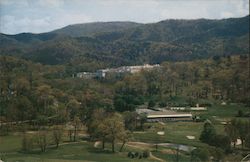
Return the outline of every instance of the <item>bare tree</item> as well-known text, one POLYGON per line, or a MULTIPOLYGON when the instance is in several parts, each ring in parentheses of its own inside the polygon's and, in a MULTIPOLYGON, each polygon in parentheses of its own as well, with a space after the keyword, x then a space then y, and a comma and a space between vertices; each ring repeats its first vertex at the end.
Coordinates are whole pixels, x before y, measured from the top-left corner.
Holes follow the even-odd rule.
POLYGON ((44 151, 45 153, 48 143, 48 137, 47 136, 48 132, 43 130, 39 130, 41 131, 38 131, 36 140, 38 145, 43 153, 44 151))
POLYGON ((61 142, 63 134, 63 129, 61 127, 57 126, 56 125, 53 129, 53 139, 56 145, 56 148, 58 148, 60 142, 61 142))

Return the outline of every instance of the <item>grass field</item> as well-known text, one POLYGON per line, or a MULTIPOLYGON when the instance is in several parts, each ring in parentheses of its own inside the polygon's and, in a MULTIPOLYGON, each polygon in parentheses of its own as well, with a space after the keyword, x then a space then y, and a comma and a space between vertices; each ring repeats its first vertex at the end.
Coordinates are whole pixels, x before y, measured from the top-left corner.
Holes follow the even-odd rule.
MULTIPOLYGON (((44 153, 39 152, 39 151, 27 154, 19 152, 20 151, 13 152, 9 152, 3 153, 1 150, 2 154, 1 155, 3 159, 7 162, 17 162, 15 161, 24 162, 35 162, 33 161, 40 162, 54 162, 75 161, 98 161, 102 162, 115 161, 120 161, 129 162, 138 161, 138 159, 131 159, 127 157, 127 151, 129 150, 134 151, 134 149, 130 148, 125 148, 124 152, 111 153, 109 150, 105 151, 101 149, 93 147, 93 143, 89 142, 81 142, 79 143, 69 144, 61 146, 57 149, 54 148, 50 148, 44 153)), ((148 162, 152 162, 155 160, 148 159, 144 159, 142 161, 148 162)), ((138 152, 141 151, 140 149, 138 152)))
MULTIPOLYGON (((76 162, 85 161, 110 162, 114 161, 115 162, 119 161, 124 162, 133 162, 137 161, 150 162, 158 161, 152 158, 142 159, 135 158, 133 159, 126 157, 129 151, 137 152, 141 153, 145 149, 154 150, 154 148, 133 147, 129 146, 125 146, 122 152, 111 153, 111 145, 107 143, 106 146, 107 150, 103 150, 99 148, 95 148, 93 142, 81 141, 77 143, 64 143, 57 149, 53 147, 48 148, 46 152, 42 153, 38 149, 31 151, 33 152, 25 153, 21 152, 21 136, 17 134, 14 135, 4 136, 1 137, 0 150, 0 157, 6 162, 64 162, 76 162)), ((159 155, 162 157, 173 156, 170 154, 162 153, 157 151, 157 156, 159 155)), ((120 149, 120 144, 116 145, 116 150, 120 149)))
MULTIPOLYGON (((152 130, 147 130, 144 132, 135 132, 134 135, 136 141, 148 142, 157 143, 161 143, 166 142, 182 144, 200 147, 209 147, 208 145, 200 142, 199 139, 200 133, 202 132, 203 128, 203 122, 167 122, 169 123, 165 123, 164 128, 165 135, 161 136, 159 134, 158 136, 156 131, 152 130), (187 135, 191 136, 195 136, 194 140, 187 139, 187 135)), ((245 113, 249 109, 241 105, 215 105, 211 107, 208 107, 208 110, 203 112, 192 112, 193 115, 199 115, 212 121, 215 127, 218 134, 224 134, 224 125, 220 123, 222 122, 220 121, 228 121, 236 116, 239 110, 241 110, 245 113)))
MULTIPOLYGON (((154 145, 148 148, 141 146, 137 145, 136 147, 129 145, 126 146, 122 152, 111 153, 110 148, 110 144, 105 145, 110 149, 104 151, 99 148, 94 148, 93 142, 86 142, 82 141, 78 143, 69 143, 61 145, 58 149, 51 147, 44 153, 41 153, 39 150, 28 153, 24 153, 19 150, 21 150, 22 134, 20 133, 16 133, 6 136, 0 136, 0 157, 6 162, 74 162, 87 161, 110 162, 114 161, 131 162, 139 161, 148 162, 159 161, 158 157, 166 161, 174 161, 176 157, 172 150, 164 147, 160 146, 158 151, 155 151, 154 145), (128 151, 134 151, 141 152, 146 149, 149 149, 156 158, 140 159, 131 159, 127 157, 128 151)), ((201 132, 203 128, 203 122, 168 122, 163 125, 164 129, 165 135, 158 135, 156 130, 152 129, 145 130, 144 132, 134 132, 133 135, 134 136, 133 141, 140 141, 148 143, 174 143, 206 148, 211 147, 199 141, 199 137, 201 132), (195 136, 195 139, 191 140, 185 136, 195 136)), ((224 134, 224 125, 221 124, 220 121, 225 121, 229 120, 237 115, 238 111, 241 110, 245 112, 248 109, 240 105, 228 105, 224 106, 218 105, 217 106, 209 107, 207 112, 195 112, 196 114, 212 120, 215 126, 216 130, 218 134, 224 134)), ((180 156, 180 162, 190 161, 190 156, 186 154, 182 153, 180 156)), ((63 140, 66 142, 68 139, 66 131, 63 140)), ((116 150, 119 150, 120 145, 116 146, 116 150)), ((153 125, 156 123, 149 123, 149 125, 153 125)), ((83 134, 87 132, 81 132, 83 134)))
MULTIPOLYGON (((196 114, 199 114, 205 118, 211 119, 215 117, 218 118, 227 120, 233 117, 236 117, 238 113, 239 110, 242 110, 244 112, 249 111, 249 108, 242 106, 244 105, 236 104, 232 104, 230 105, 214 105, 210 107, 208 107, 208 110, 204 112, 198 113, 196 114)), ((193 113, 195 113, 194 111, 193 113)))
POLYGON ((7 152, 12 152, 19 151, 21 148, 21 140, 22 140, 21 136, 17 135, 10 135, 8 136, 0 136, 0 153, 7 152))
POLYGON ((148 142, 157 143, 174 143, 190 145, 195 146, 208 146, 205 144, 200 142, 199 139, 200 132, 202 131, 203 127, 203 123, 183 122, 172 123, 174 122, 170 123, 166 123, 164 127, 164 129, 165 135, 158 135, 156 131, 152 130, 149 130, 143 133, 142 132, 134 133, 135 142, 136 141, 148 142), (195 139, 193 140, 187 139, 186 135, 195 136, 195 139))

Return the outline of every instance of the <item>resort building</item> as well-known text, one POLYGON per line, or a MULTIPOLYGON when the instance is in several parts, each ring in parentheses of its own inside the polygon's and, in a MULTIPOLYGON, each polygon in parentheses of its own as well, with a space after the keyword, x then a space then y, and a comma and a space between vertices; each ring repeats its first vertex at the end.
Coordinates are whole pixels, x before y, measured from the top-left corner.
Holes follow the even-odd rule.
POLYGON ((143 70, 149 70, 157 67, 161 67, 160 66, 159 64, 152 65, 146 64, 145 65, 135 66, 124 66, 116 68, 110 68, 97 70, 97 71, 93 73, 87 72, 80 72, 76 74, 76 77, 81 78, 105 78, 108 73, 118 73, 116 74, 125 73, 131 73, 131 74, 139 72, 143 70))

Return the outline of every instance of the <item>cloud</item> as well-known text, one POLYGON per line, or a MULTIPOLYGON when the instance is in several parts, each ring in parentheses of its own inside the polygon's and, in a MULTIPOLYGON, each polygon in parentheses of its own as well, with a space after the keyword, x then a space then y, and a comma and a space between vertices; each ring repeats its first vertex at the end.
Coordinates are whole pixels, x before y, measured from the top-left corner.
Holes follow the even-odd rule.
POLYGON ((223 18, 229 18, 234 16, 235 15, 231 12, 225 11, 226 12, 221 12, 221 13, 220 17, 223 18))
POLYGON ((51 26, 50 18, 48 17, 37 19, 31 19, 27 17, 21 19, 17 19, 13 16, 7 15, 2 17, 0 23, 1 21, 1 31, 8 31, 9 34, 14 34, 18 32, 16 31, 29 32, 33 32, 35 33, 40 32, 45 29, 51 26))
POLYGON ((241 17, 249 14, 249 0, 170 0, 0 0, 0 32, 12 34, 23 32, 45 32, 59 28, 70 24, 91 22, 96 21, 133 21, 145 23, 154 22, 166 19, 188 19, 203 18, 218 19, 232 17, 241 17))
POLYGON ((39 6, 40 5, 44 7, 51 7, 51 8, 55 7, 59 7, 64 5, 64 1, 62 0, 39 0, 38 4, 39 2, 39 6))
POLYGON ((0 31, 4 33, 13 34, 21 32, 30 32, 34 33, 47 32, 53 30, 57 28, 60 28, 70 24, 73 24, 85 22, 91 22, 92 20, 90 17, 83 14, 71 13, 63 13, 65 14, 60 14, 60 16, 36 18, 22 17, 24 18, 18 19, 14 16, 8 15, 3 16, 0 20, 0 31))
POLYGON ((8 6, 12 5, 21 6, 28 6, 28 1, 26 0, 0 0, 0 6, 8 6))
POLYGON ((65 13, 67 14, 63 14, 59 17, 54 17, 53 20, 55 23, 52 25, 56 28, 57 27, 58 29, 58 27, 60 28, 70 24, 83 23, 91 22, 94 20, 91 17, 81 13, 65 13))

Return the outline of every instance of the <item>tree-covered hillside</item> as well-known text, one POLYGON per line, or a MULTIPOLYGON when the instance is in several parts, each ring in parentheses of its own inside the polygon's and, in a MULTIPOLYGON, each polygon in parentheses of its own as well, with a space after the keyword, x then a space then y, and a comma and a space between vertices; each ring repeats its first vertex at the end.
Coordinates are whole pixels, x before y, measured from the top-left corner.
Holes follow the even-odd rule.
POLYGON ((110 75, 101 80, 66 77, 69 72, 65 66, 52 66, 37 64, 12 57, 0 56, 0 108, 1 119, 11 121, 33 119, 38 119, 42 116, 48 117, 53 116, 58 120, 66 120, 74 116, 77 112, 82 120, 87 120, 88 114, 97 108, 102 108, 108 111, 121 111, 134 110, 136 106, 149 103, 159 104, 159 106, 174 105, 182 106, 189 105, 193 106, 197 103, 203 104, 208 106, 217 101, 236 102, 243 103, 250 106, 249 95, 250 97, 249 76, 249 57, 245 56, 230 56, 205 60, 172 63, 168 62, 162 63, 160 68, 152 71, 145 71, 132 75, 118 76, 114 75, 110 75))
POLYGON ((92 71, 99 68, 115 66, 130 65, 148 63, 160 63, 166 61, 184 61, 208 58, 215 56, 236 55, 245 55, 249 54, 249 16, 246 17, 217 20, 197 19, 199 20, 168 20, 150 24, 139 24, 127 22, 94 23, 75 25, 69 26, 49 33, 35 34, 26 33, 15 35, 10 35, 0 34, 0 55, 9 55, 16 56, 44 64, 56 65, 65 64, 71 67, 71 70, 80 71, 92 71))
POLYGON ((97 22, 93 23, 89 23, 81 24, 70 25, 63 28, 52 31, 51 33, 61 34, 70 36, 74 37, 93 36, 98 33, 116 32, 128 29, 137 27, 141 25, 142 24, 131 22, 97 22))

